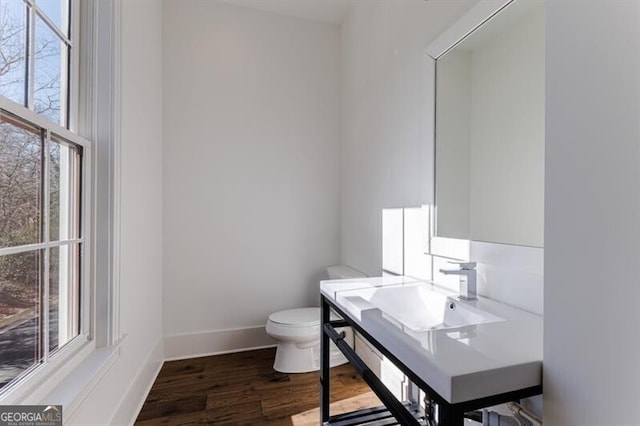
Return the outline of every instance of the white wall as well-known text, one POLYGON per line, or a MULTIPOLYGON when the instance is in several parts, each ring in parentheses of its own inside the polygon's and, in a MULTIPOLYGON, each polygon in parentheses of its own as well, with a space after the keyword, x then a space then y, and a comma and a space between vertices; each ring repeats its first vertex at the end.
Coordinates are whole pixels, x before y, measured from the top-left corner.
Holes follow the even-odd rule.
POLYGON ((340 28, 211 1, 165 1, 163 19, 163 67, 165 160, 164 164, 165 300, 164 328, 170 343, 167 356, 178 357, 269 343, 264 337, 263 327, 271 311, 318 304, 318 284, 326 266, 339 262, 339 230, 340 28), (232 329, 247 329, 231 346, 214 343, 217 331, 232 329), (198 340, 212 343, 196 349, 194 333, 198 340))
POLYGON ((426 86, 433 78, 433 66, 426 58, 424 48, 430 41, 473 4, 474 0, 447 2, 426 2, 422 0, 358 1, 342 25, 342 66, 343 88, 341 247, 342 261, 370 275, 379 275, 382 262, 382 209, 392 207, 415 206, 432 203, 433 189, 433 90, 426 86))
POLYGON ((636 0, 608 2, 592 0, 556 0, 547 2, 547 100, 545 238, 544 416, 546 425, 634 425, 640 422, 636 407, 640 398, 640 279, 635 270, 640 260, 640 2, 636 0))
POLYGON ((120 133, 119 174, 121 190, 120 221, 120 286, 119 309, 121 333, 126 335, 116 362, 70 420, 71 424, 125 424, 133 421, 163 360, 162 345, 162 122, 161 47, 161 3, 151 0, 121 1, 121 44, 120 61, 121 97, 118 102, 121 113, 120 133))

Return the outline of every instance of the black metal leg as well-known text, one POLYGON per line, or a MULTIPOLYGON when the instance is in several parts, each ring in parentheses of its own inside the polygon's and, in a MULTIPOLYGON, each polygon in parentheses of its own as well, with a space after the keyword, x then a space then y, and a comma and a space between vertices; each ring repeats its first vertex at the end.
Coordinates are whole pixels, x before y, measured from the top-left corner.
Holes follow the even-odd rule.
POLYGON ((457 409, 446 404, 440 404, 438 407, 438 426, 464 426, 464 411, 458 408, 457 409))
POLYGON ((321 419, 323 425, 329 421, 330 415, 330 351, 329 344, 330 340, 328 335, 324 331, 324 326, 330 322, 330 308, 323 295, 321 298, 321 324, 322 322, 321 334, 321 399, 320 403, 321 419))

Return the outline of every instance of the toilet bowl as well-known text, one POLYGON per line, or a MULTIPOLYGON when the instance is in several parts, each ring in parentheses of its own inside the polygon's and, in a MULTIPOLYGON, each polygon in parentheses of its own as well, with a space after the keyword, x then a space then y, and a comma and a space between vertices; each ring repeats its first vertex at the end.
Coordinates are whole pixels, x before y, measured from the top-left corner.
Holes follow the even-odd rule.
MULTIPOLYGON (((303 308, 293 309, 276 312, 270 315, 266 325, 266 333, 278 342, 273 369, 285 373, 300 373, 320 370, 321 309, 317 308, 303 308)), ((357 278, 366 276, 344 265, 328 267, 329 279, 357 278)), ((346 363, 347 360, 337 347, 331 342, 330 349, 330 366, 332 367, 346 363)), ((352 348, 354 340, 353 333, 350 327, 337 328, 337 332, 345 332, 345 340, 352 348)), ((335 320, 340 318, 332 311, 330 319, 335 320)))
MULTIPOLYGON (((274 364, 274 370, 285 373, 300 373, 320 370, 320 347, 321 313, 320 308, 300 308, 276 312, 270 315, 266 327, 266 332, 278 342, 274 364)), ((331 342, 330 359, 331 367, 347 363, 346 359, 335 345, 331 342)), ((345 341, 353 347, 353 333, 350 327, 336 330, 345 332, 345 341)), ((333 314, 331 320, 338 320, 337 315, 333 314)))

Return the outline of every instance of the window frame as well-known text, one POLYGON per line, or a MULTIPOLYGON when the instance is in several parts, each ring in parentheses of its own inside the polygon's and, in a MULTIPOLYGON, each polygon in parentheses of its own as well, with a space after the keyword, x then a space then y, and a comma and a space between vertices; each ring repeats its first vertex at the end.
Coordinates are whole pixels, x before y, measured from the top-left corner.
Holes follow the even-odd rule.
POLYGON ((72 0, 70 15, 70 34, 73 45, 69 61, 68 130, 61 126, 15 102, 0 96, 0 108, 4 109, 83 147, 81 199, 81 236, 85 238, 81 269, 82 291, 81 333, 53 354, 47 363, 40 364, 0 391, 0 404, 34 404, 55 402, 65 404, 65 419, 71 416, 83 398, 106 372, 119 356, 120 346, 126 337, 119 329, 119 199, 119 126, 120 120, 118 104, 120 89, 118 72, 120 44, 119 32, 120 0, 72 0))

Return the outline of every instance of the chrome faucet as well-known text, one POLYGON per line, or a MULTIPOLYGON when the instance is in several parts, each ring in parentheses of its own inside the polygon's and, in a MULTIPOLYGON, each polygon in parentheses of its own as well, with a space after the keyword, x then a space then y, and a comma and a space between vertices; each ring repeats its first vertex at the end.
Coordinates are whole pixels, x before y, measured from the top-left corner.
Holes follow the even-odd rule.
POLYGON ((476 285, 476 262, 465 262, 449 261, 449 263, 459 266, 459 269, 440 269, 440 272, 446 275, 460 275, 459 292, 459 298, 466 300, 477 300, 476 285))

